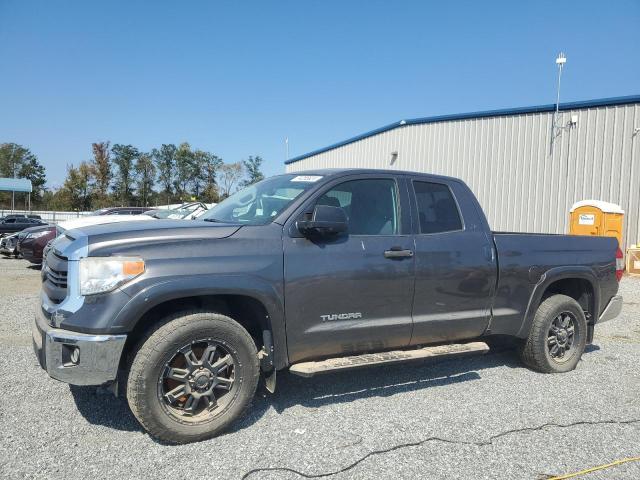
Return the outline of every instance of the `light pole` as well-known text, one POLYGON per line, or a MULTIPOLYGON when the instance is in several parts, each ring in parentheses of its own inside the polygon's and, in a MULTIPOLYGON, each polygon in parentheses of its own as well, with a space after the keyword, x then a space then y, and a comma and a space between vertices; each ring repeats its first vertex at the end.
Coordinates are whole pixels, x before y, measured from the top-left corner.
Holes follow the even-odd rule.
POLYGON ((562 128, 562 127, 558 125, 559 108, 560 98, 561 80, 564 64, 566 63, 567 59, 564 52, 560 52, 557 57, 555 62, 558 67, 557 95, 556 100, 555 110, 553 115, 552 128, 552 135, 550 149, 550 153, 553 154, 553 149, 556 137, 558 136, 562 128))
POLYGON ((565 54, 561 51, 556 59, 556 63, 558 66, 558 73, 557 92, 556 109, 555 113, 557 117, 559 110, 560 95, 561 83, 561 78, 564 65, 567 60, 565 54))

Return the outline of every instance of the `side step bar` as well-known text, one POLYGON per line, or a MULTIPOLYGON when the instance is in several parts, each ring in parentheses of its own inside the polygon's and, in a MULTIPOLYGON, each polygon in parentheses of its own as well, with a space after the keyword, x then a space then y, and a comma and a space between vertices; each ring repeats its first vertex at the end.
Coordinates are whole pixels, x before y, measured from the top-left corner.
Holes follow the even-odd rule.
POLYGON ((373 353, 354 356, 332 358, 321 361, 302 362, 291 366, 290 372, 299 376, 308 377, 322 373, 353 369, 377 365, 384 365, 430 358, 444 358, 467 355, 482 354, 489 352, 489 346, 483 342, 472 342, 463 344, 453 344, 437 346, 431 346, 418 349, 392 351, 380 353, 373 353))

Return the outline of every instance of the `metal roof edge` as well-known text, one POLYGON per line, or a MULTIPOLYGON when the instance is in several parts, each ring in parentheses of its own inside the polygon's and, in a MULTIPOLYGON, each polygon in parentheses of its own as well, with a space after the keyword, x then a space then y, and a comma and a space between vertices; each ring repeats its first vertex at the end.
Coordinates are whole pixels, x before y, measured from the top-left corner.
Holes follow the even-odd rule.
MULTIPOLYGON (((395 122, 330 145, 295 157, 285 161, 285 165, 291 164, 309 157, 323 153, 390 130, 407 125, 415 125, 457 120, 464 120, 468 119, 534 113, 553 112, 556 107, 554 103, 536 106, 491 110, 463 113, 414 118, 395 122)), ((630 95, 617 97, 562 103, 558 106, 560 111, 572 110, 606 106, 613 106, 640 103, 640 95, 630 95)))

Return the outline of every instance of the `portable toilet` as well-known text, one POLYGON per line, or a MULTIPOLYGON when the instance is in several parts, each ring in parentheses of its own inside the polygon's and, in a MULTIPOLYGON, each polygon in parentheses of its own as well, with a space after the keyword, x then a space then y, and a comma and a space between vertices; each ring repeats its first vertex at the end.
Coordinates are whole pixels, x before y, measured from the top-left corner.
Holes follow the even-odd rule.
POLYGON ((624 211, 619 205, 598 200, 585 200, 574 203, 570 211, 570 234, 577 235, 608 236, 617 238, 620 248, 622 248, 623 225, 624 211))

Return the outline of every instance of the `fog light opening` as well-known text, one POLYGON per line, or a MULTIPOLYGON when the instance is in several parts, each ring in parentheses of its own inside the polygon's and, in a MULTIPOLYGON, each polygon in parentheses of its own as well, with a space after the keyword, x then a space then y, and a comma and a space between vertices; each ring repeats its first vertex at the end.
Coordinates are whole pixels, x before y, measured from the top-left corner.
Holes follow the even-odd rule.
POLYGON ((80 351, 79 347, 72 345, 63 345, 62 354, 62 362, 64 366, 74 366, 79 364, 80 360, 80 351))

